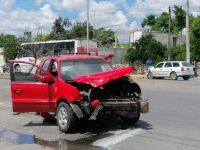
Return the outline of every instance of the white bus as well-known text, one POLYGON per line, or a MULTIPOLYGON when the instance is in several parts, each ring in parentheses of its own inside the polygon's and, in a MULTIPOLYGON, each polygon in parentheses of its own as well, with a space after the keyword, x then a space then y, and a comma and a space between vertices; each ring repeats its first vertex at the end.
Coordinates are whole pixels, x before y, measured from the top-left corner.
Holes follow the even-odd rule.
MULTIPOLYGON (((72 39, 68 40, 54 40, 42 42, 38 42, 22 43, 16 59, 14 60, 21 60, 29 62, 33 62, 38 63, 37 59, 36 61, 34 55, 41 57, 45 55, 64 54, 70 53, 74 54, 78 53, 89 53, 92 55, 98 55, 98 53, 97 42, 93 40, 89 40, 89 51, 87 52, 87 40, 83 39, 72 39)), ((17 72, 21 72, 21 69, 26 68, 26 66, 23 66, 19 63, 15 63, 14 66, 15 71, 17 72)))

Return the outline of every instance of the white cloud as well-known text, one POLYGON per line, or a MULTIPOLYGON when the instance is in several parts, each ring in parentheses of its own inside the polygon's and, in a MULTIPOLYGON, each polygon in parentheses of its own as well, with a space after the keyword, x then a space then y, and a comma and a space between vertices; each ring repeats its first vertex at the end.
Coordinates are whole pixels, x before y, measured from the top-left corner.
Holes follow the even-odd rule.
POLYGON ((33 36, 33 37, 37 35, 38 29, 39 26, 43 28, 45 30, 49 32, 49 31, 51 28, 53 23, 57 17, 53 11, 52 12, 51 8, 49 4, 46 4, 43 6, 38 10, 32 10, 34 9, 28 10, 29 11, 19 8, 18 8, 14 10, 12 9, 11 5, 15 1, 11 0, 9 2, 3 1, 7 4, 11 4, 9 5, 11 6, 7 5, 7 9, 0 11, 0 20, 1 18, 0 27, 0 33, 9 34, 14 34, 18 37, 19 36, 23 36, 23 32, 26 31, 31 31, 33 36))
POLYGON ((138 27, 138 25, 136 21, 133 21, 130 25, 130 30, 137 29, 138 27))

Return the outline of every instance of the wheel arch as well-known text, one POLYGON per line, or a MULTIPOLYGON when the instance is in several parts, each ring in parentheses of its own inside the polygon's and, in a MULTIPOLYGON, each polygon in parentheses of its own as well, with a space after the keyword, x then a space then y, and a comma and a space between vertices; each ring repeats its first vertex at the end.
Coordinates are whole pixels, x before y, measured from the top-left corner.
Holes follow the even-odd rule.
POLYGON ((62 97, 63 98, 61 98, 57 101, 56 108, 57 108, 60 103, 63 102, 67 103, 69 105, 70 104, 68 100, 67 99, 62 97))
POLYGON ((63 102, 69 105, 70 108, 71 106, 71 108, 78 118, 83 118, 84 116, 84 114, 82 110, 78 105, 74 103, 70 103, 66 98, 60 98, 57 103, 56 106, 57 109, 59 105, 59 104, 63 102))
POLYGON ((14 70, 16 66, 20 66, 21 67, 19 63, 17 63, 13 65, 14 68, 14 70))

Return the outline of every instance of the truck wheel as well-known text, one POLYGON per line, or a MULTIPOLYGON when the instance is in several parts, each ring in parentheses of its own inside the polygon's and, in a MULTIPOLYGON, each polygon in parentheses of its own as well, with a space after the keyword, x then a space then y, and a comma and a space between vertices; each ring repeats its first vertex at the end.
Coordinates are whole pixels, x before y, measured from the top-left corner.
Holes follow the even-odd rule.
POLYGON ((15 68, 15 72, 21 72, 21 68, 20 65, 16 65, 15 68))
POLYGON ((58 105, 57 112, 57 124, 59 128, 60 131, 63 132, 70 132, 76 127, 76 123, 77 119, 73 111, 69 105, 64 102, 62 102, 58 105))
POLYGON ((176 72, 172 72, 170 76, 172 80, 177 80, 178 77, 177 76, 176 72))
POLYGON ((181 77, 185 80, 188 80, 190 78, 188 77, 181 77))

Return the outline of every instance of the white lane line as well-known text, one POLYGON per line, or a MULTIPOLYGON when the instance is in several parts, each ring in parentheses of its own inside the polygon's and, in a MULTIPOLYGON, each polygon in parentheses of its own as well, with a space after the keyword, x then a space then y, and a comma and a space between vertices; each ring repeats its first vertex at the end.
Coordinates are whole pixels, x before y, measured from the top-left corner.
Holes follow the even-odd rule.
POLYGON ((92 143, 93 146, 103 147, 104 148, 108 148, 117 143, 121 142, 121 141, 133 136, 136 136, 134 135, 139 134, 145 131, 146 130, 140 129, 130 129, 126 130, 122 130, 118 132, 114 132, 115 135, 108 137, 107 137, 103 139, 98 140, 92 143))
POLYGON ((6 105, 0 105, 0 107, 5 107, 12 108, 12 106, 6 105))

